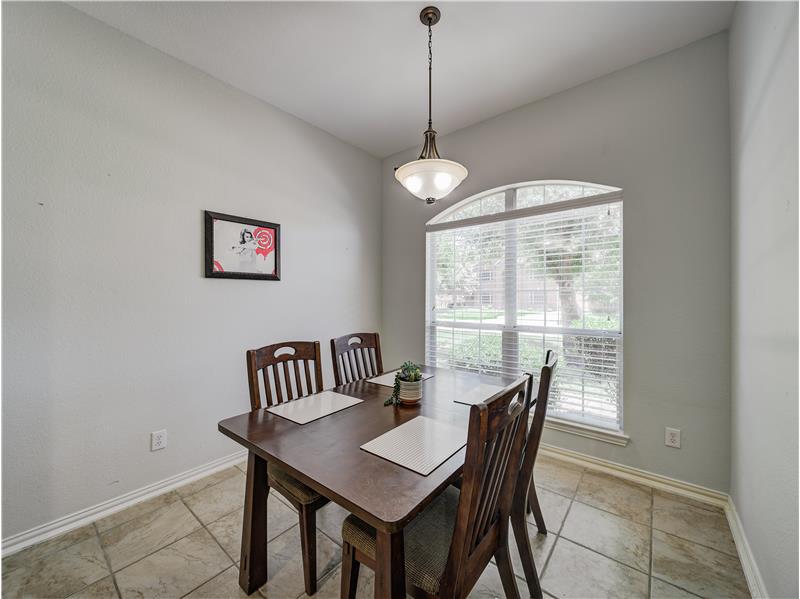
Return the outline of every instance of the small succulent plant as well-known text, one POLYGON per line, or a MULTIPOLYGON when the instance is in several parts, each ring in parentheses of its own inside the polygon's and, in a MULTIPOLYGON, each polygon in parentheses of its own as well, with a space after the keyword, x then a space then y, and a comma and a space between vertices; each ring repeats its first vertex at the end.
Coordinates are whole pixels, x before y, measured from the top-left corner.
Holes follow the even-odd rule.
POLYGON ((396 379, 398 378, 403 381, 408 382, 414 382, 422 380, 422 374, 419 366, 410 361, 404 362, 396 375, 396 379))
POLYGON ((384 405, 390 405, 399 403, 400 382, 416 382, 422 380, 422 373, 419 366, 410 361, 406 361, 396 373, 392 395, 385 401, 384 405))

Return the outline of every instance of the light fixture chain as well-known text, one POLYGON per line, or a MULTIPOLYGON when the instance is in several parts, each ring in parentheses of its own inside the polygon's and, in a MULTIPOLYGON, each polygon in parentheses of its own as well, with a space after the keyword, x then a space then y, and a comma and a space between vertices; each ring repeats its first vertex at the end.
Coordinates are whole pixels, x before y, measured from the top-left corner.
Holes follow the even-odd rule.
POLYGON ((432 128, 432 30, 431 21, 429 18, 428 23, 428 50, 429 72, 429 110, 428 129, 432 128))

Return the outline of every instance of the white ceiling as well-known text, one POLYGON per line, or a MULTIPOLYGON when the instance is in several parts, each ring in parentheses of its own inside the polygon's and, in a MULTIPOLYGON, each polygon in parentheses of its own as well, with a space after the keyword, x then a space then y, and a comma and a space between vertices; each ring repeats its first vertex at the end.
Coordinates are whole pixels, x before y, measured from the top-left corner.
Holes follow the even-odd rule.
MULTIPOLYGON (((425 2, 74 2, 76 8, 136 38, 380 157, 420 144, 427 117, 427 32, 417 17, 425 2)), ((441 2, 442 21, 434 27, 434 128, 443 135, 728 28, 733 7, 732 2, 533 2, 503 3, 441 2)))

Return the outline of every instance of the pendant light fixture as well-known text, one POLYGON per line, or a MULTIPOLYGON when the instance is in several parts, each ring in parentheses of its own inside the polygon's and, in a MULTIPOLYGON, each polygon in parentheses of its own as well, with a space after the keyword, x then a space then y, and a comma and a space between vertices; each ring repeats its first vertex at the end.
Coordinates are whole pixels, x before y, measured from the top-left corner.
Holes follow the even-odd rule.
POLYGON ((430 204, 448 195, 467 177, 468 171, 464 166, 457 162, 440 158, 436 145, 436 132, 432 127, 432 27, 440 20, 441 14, 438 8, 430 6, 423 9, 420 14, 420 20, 428 29, 428 127, 424 134, 424 144, 419 158, 403 165, 395 170, 395 177, 410 193, 430 204))

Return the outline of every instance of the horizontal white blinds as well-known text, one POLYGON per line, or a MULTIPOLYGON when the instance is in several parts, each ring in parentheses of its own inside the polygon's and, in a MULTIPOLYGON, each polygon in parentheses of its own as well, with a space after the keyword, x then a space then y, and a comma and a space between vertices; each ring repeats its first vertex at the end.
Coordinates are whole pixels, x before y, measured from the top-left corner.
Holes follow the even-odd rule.
POLYGON ((490 373, 518 374, 524 371, 538 373, 548 348, 559 355, 559 366, 552 386, 549 414, 613 429, 621 429, 622 333, 621 325, 622 273, 622 204, 621 200, 527 216, 517 216, 514 189, 506 200, 508 219, 428 232, 426 360, 433 365, 490 373))

